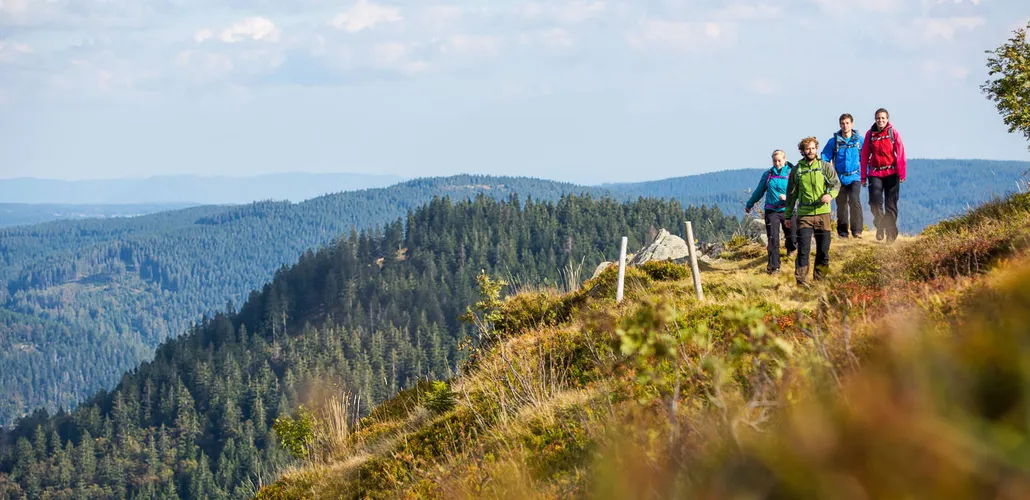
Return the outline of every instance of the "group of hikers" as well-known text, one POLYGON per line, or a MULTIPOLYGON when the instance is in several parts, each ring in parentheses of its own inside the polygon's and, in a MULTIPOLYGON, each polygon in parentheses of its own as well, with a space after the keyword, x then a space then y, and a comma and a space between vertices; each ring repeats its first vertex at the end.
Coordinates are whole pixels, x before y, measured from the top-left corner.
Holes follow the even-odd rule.
POLYGON ((772 152, 772 167, 762 173, 757 187, 745 205, 745 212, 750 214, 754 205, 764 196, 764 214, 768 246, 767 272, 774 274, 780 270, 780 231, 784 232, 787 257, 797 250, 795 262, 795 278, 799 285, 808 285, 810 252, 813 236, 816 247, 813 279, 820 280, 828 274, 832 225, 831 218, 831 203, 835 199, 837 216, 836 233, 841 238, 862 238, 864 227, 862 206, 860 200, 861 188, 868 187, 868 201, 873 217, 877 240, 892 244, 899 234, 897 229, 899 189, 906 177, 906 162, 904 146, 900 136, 891 123, 887 109, 879 108, 874 115, 874 123, 864 136, 853 130, 853 116, 846 113, 839 117, 839 129, 820 151, 818 138, 806 136, 797 146, 803 158, 795 165, 787 161, 783 149, 772 152))

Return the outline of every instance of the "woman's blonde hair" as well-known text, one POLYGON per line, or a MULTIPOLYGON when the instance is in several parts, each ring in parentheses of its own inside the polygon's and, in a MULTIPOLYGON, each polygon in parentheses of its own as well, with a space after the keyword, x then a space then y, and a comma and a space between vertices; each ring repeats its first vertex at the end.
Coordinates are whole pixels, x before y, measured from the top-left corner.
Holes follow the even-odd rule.
POLYGON ((805 148, 806 144, 810 142, 814 143, 817 148, 819 144, 818 139, 814 137, 810 136, 803 139, 798 143, 798 149, 803 155, 805 148))
POLYGON ((771 157, 775 157, 775 156, 779 155, 784 157, 785 160, 786 156, 786 155, 784 151, 780 149, 778 149, 773 151, 771 157))

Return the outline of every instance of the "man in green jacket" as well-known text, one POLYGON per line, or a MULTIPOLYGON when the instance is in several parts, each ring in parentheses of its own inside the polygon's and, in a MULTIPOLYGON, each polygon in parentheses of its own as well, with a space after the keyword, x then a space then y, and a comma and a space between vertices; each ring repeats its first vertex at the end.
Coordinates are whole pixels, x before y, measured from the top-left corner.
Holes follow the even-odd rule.
POLYGON ((819 160, 818 140, 814 137, 808 137, 800 141, 798 147, 803 157, 791 172, 788 180, 785 218, 789 224, 792 216, 797 215, 797 257, 795 263, 795 277, 798 285, 807 285, 811 244, 814 234, 816 245, 814 279, 819 280, 825 277, 829 268, 829 254, 831 238, 831 202, 838 194, 841 185, 833 164, 819 160))

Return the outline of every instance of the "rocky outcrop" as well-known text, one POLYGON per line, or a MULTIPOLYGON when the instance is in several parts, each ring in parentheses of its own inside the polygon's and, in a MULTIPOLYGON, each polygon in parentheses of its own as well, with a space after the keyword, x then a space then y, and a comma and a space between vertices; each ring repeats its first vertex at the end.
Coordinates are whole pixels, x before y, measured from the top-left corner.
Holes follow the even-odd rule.
POLYGON ((670 260, 677 261, 689 257, 689 250, 686 242, 681 238, 672 234, 663 228, 656 235, 650 244, 638 252, 634 258, 629 263, 629 265, 638 266, 649 261, 657 261, 670 260))
MULTIPOLYGON (((661 229, 649 244, 634 254, 627 254, 627 266, 638 266, 650 261, 656 261, 671 260, 677 263, 689 263, 689 247, 684 239, 671 233, 665 229, 661 229)), ((709 263, 716 260, 723 249, 723 243, 706 243, 699 246, 698 253, 698 260, 702 263, 709 263)), ((617 264, 617 262, 602 262, 595 269, 592 278, 596 278, 607 268, 617 264)), ((764 235, 764 225, 761 233, 764 235)))
POLYGON ((744 234, 749 240, 758 242, 764 245, 768 245, 768 237, 766 233, 765 223, 763 220, 754 218, 749 218, 744 228, 744 234))

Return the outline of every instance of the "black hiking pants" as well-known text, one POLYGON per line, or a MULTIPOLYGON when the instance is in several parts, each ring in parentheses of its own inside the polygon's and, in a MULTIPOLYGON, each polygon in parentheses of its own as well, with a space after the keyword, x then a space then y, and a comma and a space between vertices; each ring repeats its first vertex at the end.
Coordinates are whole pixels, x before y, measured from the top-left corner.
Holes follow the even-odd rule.
POLYGON ((897 221, 898 217, 898 203, 900 187, 899 177, 896 173, 885 177, 868 176, 867 180, 869 191, 869 203, 878 235, 883 232, 886 236, 888 242, 894 241, 898 235, 897 221))
POLYGON ((782 228, 784 234, 785 246, 788 254, 797 250, 797 217, 793 217, 790 229, 786 227, 786 221, 784 212, 780 212, 765 210, 765 224, 768 243, 768 258, 767 271, 776 271, 780 269, 780 256, 779 252, 780 242, 780 232, 782 228))
POLYGON ((850 184, 841 186, 839 193, 836 199, 837 209, 837 233, 842 238, 848 237, 850 229, 850 234, 856 236, 860 236, 863 231, 864 222, 863 217, 863 209, 860 198, 861 190, 861 182, 856 180, 850 184))
POLYGON ((795 277, 798 284, 807 284, 810 252, 813 236, 816 244, 815 267, 813 275, 815 280, 823 279, 828 275, 829 267, 829 255, 831 240, 831 221, 830 214, 800 216, 796 225, 798 229, 798 240, 797 244, 798 252, 795 267, 795 277))

